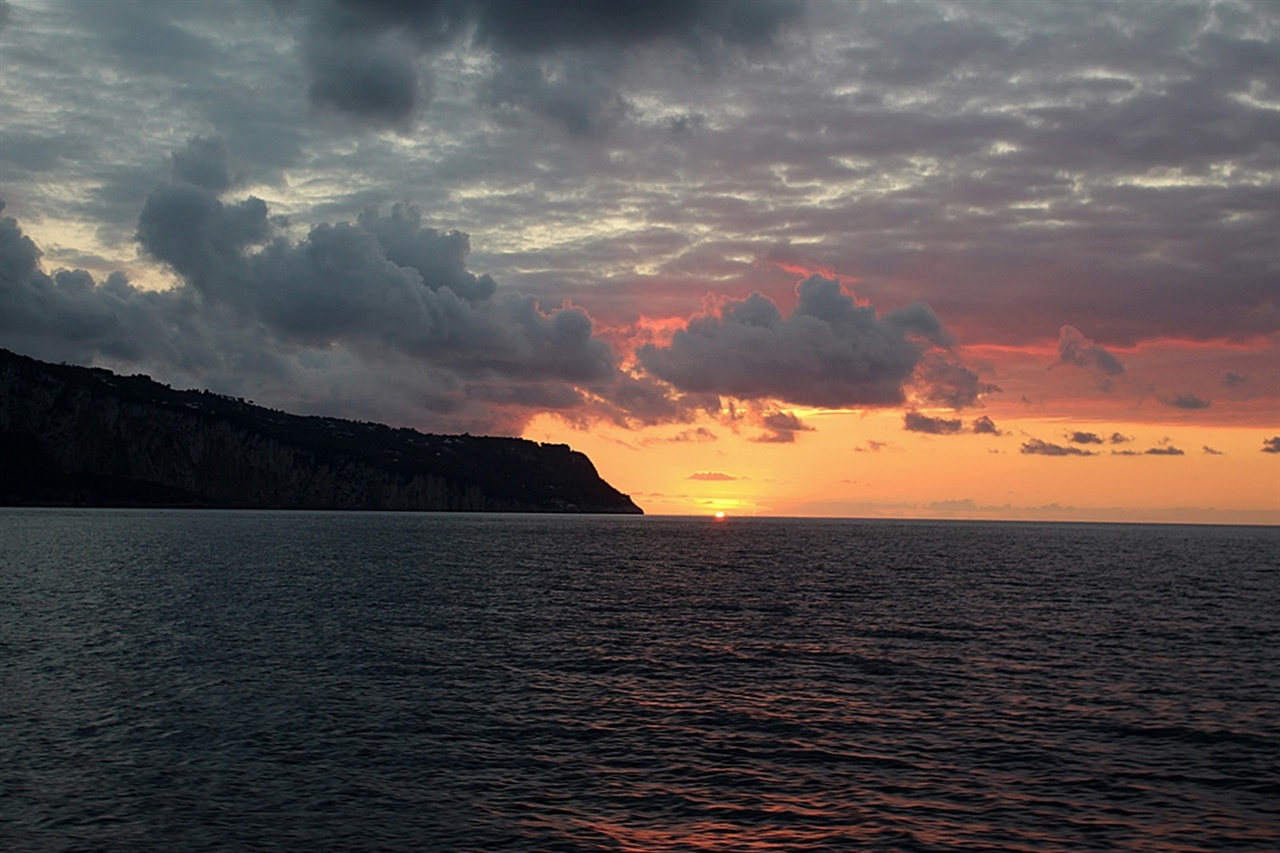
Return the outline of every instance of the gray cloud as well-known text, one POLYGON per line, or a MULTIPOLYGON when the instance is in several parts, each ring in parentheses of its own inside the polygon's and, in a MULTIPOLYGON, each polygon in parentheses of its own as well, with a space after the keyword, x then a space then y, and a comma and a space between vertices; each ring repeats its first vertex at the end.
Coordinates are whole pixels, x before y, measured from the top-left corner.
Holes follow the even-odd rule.
POLYGON ((1110 377, 1123 375, 1125 371, 1123 364, 1104 348, 1086 337, 1075 327, 1068 325, 1061 326, 1058 347, 1058 364, 1062 364, 1095 369, 1110 377))
POLYGON ((1193 394, 1185 393, 1181 393, 1168 398, 1162 398, 1161 402, 1170 407, 1191 410, 1198 410, 1207 408, 1212 405, 1211 401, 1197 397, 1193 394))
POLYGON ((1144 451, 1144 455, 1169 456, 1184 456, 1185 452, 1171 445, 1150 448, 1144 451))
POLYGON ((971 431, 975 434, 986 434, 998 436, 1004 435, 1004 431, 1000 430, 989 416, 984 415, 975 419, 971 425, 971 431))
POLYGON ((422 211, 413 204, 401 203, 393 206, 385 217, 375 208, 368 208, 357 217, 358 225, 377 238, 389 261, 399 266, 416 269, 426 285, 432 289, 447 287, 463 298, 474 301, 492 298, 496 291, 496 282, 488 275, 477 276, 466 269, 466 259, 470 252, 470 236, 455 230, 443 233, 431 228, 422 227, 422 211))
MULTIPOLYGON (((89 316, 115 316, 105 293, 83 298, 56 266, 86 267, 100 290, 109 279, 147 293, 167 280, 133 243, 138 210, 165 166, 179 180, 222 194, 242 185, 288 216, 295 236, 332 222, 355 230, 287 241, 287 247, 344 252, 364 230, 394 267, 418 269, 405 253, 434 233, 440 270, 418 273, 437 308, 453 294, 483 315, 512 294, 469 292, 452 228, 476 234, 470 266, 551 306, 568 298, 611 326, 693 314, 708 291, 740 300, 757 291, 787 315, 798 270, 757 262, 782 245, 778 260, 832 271, 877 307, 924 302, 965 347, 1041 345, 1043 332, 1066 323, 1102 343, 1068 335, 1062 367, 1104 380, 1125 376, 1115 348, 1130 348, 1142 381, 1203 394, 1220 379, 1229 388, 1204 416, 1225 420, 1275 399, 1273 338, 1280 325, 1275 293, 1280 205, 1276 57, 1280 23, 1269 3, 1169 1, 1156 12, 1126 3, 1053 6, 911 4, 641 4, 581 6, 581 21, 534 6, 313 0, 225 5, 154 0, 144 3, 14 4, 0 35, 0 72, 8 93, 0 156, 9 206, 46 251, 48 308, 71 301, 89 316), (372 206, 382 213, 406 197, 421 202, 418 221, 361 225, 356 214, 372 206), (222 178, 215 150, 181 149, 193 134, 236 153, 222 178), (1156 376, 1144 342, 1199 341, 1196 351, 1163 346, 1156 376)), ((408 354, 410 329, 394 327, 381 339, 367 309, 344 324, 327 295, 309 319, 274 287, 271 303, 212 284, 215 299, 188 282, 191 341, 243 342, 246 364, 271 364, 287 389, 291 348, 341 374, 354 401, 359 365, 396 365, 394 382, 438 406, 456 406, 484 372, 488 399, 524 399, 510 370, 459 372, 441 364, 429 380, 406 380, 427 356, 408 354), (317 343, 324 318, 342 337, 327 350, 317 343)), ((158 198, 204 231, 170 247, 173 260, 235 269, 259 251, 281 262, 284 228, 245 199, 223 197, 216 215, 200 214, 198 199, 158 198)), ((688 413, 653 382, 613 385, 595 398, 654 422, 688 413)), ((921 405, 966 405, 989 372, 928 384, 933 362, 921 356, 906 384, 921 405)), ((1004 356, 999 382, 1032 399, 1041 396, 1004 356)), ((561 380, 538 380, 528 393, 563 405, 561 380)), ((115 339, 137 351, 187 345, 168 337, 146 341, 115 339)), ((412 285, 380 283, 370 292, 413 293, 412 285)), ((147 296, 123 300, 146 317, 147 296)))
POLYGON ((937 318, 923 305, 911 305, 878 317, 873 309, 856 305, 837 282, 814 275, 797 286, 798 302, 792 313, 784 317, 773 302, 759 293, 725 304, 718 313, 693 318, 673 336, 669 346, 647 345, 638 350, 639 361, 650 373, 683 391, 718 394, 743 399, 773 398, 795 404, 834 407, 857 405, 895 405, 904 399, 903 389, 928 343, 941 344, 948 339, 937 318))
POLYGON ((347 36, 324 33, 314 35, 305 42, 303 53, 311 78, 308 96, 315 106, 349 114, 357 118, 393 124, 404 123, 413 116, 425 94, 425 88, 418 69, 416 50, 393 34, 347 36))
POLYGON ((172 172, 175 180, 192 184, 216 193, 220 193, 231 188, 235 182, 230 172, 228 151, 225 141, 219 137, 204 138, 196 137, 190 140, 185 149, 175 152, 172 156, 172 172))
MULTIPOLYGON (((198 318, 199 307, 187 293, 144 291, 134 287, 123 274, 115 273, 99 284, 84 270, 56 270, 51 276, 40 268, 41 251, 12 217, 0 217, 0 340, 3 344, 39 358, 57 361, 90 362, 100 355, 132 363, 157 355, 181 364, 203 363, 211 359, 207 336, 198 318)), ((0 212, 6 206, 0 198, 0 212)))
POLYGON ((744 49, 767 46, 784 26, 799 19, 800 4, 794 0, 755 0, 732 3, 704 0, 671 3, 648 0, 587 0, 571 4, 533 4, 483 0, 447 0, 417 3, 376 3, 347 0, 316 0, 303 6, 305 24, 300 35, 301 51, 310 79, 309 98, 314 105, 376 122, 403 124, 413 118, 430 93, 430 75, 419 67, 422 56, 470 37, 473 46, 491 50, 499 59, 497 73, 485 84, 486 100, 495 105, 519 107, 554 119, 574 133, 587 133, 607 127, 626 111, 626 99, 614 88, 627 51, 661 42, 684 46, 706 61, 729 47, 744 49))
POLYGON ((88 272, 60 270, 48 275, 40 269, 40 251, 9 216, 0 221, 0 343, 42 358, 146 367, 163 376, 185 375, 198 384, 225 389, 230 377, 245 369, 256 388, 278 395, 316 365, 327 362, 331 378, 315 377, 347 397, 337 400, 298 387, 289 391, 296 403, 314 412, 355 414, 344 407, 355 404, 391 419, 421 418, 425 411, 498 426, 502 410, 572 410, 585 405, 576 385, 593 385, 607 394, 618 380, 610 346, 594 337, 591 319, 581 309, 565 307, 543 312, 533 297, 496 290, 492 281, 465 271, 466 235, 418 228, 414 210, 406 205, 385 216, 367 210, 360 222, 318 226, 297 243, 278 233, 263 201, 251 198, 225 205, 211 191, 182 181, 156 187, 139 217, 138 238, 143 249, 182 276, 183 284, 167 291, 141 291, 117 273, 98 283, 88 272), (368 391, 400 385, 410 403, 368 397, 368 391), (368 388, 356 388, 338 379, 344 373, 368 388))
POLYGON ((927 416, 914 411, 903 413, 904 429, 908 431, 939 435, 959 434, 963 428, 963 422, 959 419, 946 419, 927 416))
POLYGON ((727 4, 716 0, 685 0, 681 2, 654 2, 650 0, 589 0, 571 5, 551 4, 543 6, 497 1, 476 3, 478 16, 477 39, 505 50, 529 53, 544 53, 563 49, 604 44, 623 47, 663 40, 694 41, 709 39, 747 46, 760 46, 770 42, 782 26, 799 18, 800 4, 794 0, 749 0, 727 4))
POLYGON ((925 401, 958 410, 974 405, 981 397, 1001 391, 999 387, 992 383, 983 382, 978 374, 961 363, 949 352, 940 349, 925 353, 916 371, 916 382, 925 401))
POLYGON ((768 443, 793 443, 796 439, 796 434, 800 432, 812 431, 813 427, 807 425, 791 412, 774 411, 763 413, 759 418, 759 425, 766 431, 752 440, 768 443))
POLYGON ((1280 436, 1275 436, 1263 440, 1262 452, 1267 453, 1280 453, 1280 436))
POLYGON ((1069 456, 1091 456, 1098 455, 1093 451, 1085 450, 1077 447, 1065 446, 1047 442, 1036 438, 1032 438, 1022 444, 1020 452, 1026 455, 1041 455, 1058 457, 1069 456))
POLYGON ((1100 435, 1091 432, 1075 431, 1068 434, 1068 441, 1077 444, 1102 444, 1106 441, 1100 435))
POLYGON ((361 223, 320 224, 297 244, 273 233, 265 202, 252 198, 227 206, 206 190, 183 182, 158 186, 148 198, 139 219, 138 242, 151 256, 174 267, 207 301, 232 308, 297 343, 323 347, 337 340, 371 346, 388 346, 408 354, 440 360, 461 373, 586 382, 610 377, 614 361, 609 346, 593 338, 591 320, 581 309, 565 308, 543 313, 534 298, 504 293, 495 296, 492 282, 469 274, 461 266, 467 247, 465 236, 418 229, 411 208, 399 208, 386 218, 367 210, 361 223), (388 256, 394 255, 410 265, 399 265, 388 256), (378 238, 387 234, 391 251, 378 238))

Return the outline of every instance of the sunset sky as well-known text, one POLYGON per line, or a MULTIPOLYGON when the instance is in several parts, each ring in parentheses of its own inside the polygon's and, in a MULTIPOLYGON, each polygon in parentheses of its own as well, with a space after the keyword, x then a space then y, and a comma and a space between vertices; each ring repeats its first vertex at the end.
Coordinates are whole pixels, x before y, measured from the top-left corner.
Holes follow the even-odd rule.
POLYGON ((450 432, 515 435, 573 445, 649 513, 1280 523, 1280 5, 1273 2, 589 2, 265 0, 0 1, 0 346, 46 360, 90 364, 243 397, 274 408, 450 432))

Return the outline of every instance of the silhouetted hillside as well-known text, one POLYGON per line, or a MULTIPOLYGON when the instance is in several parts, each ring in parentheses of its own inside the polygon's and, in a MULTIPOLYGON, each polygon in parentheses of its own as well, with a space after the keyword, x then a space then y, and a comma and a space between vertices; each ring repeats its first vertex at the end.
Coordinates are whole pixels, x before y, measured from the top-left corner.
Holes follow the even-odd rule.
POLYGON ((228 507, 640 513, 639 507, 601 479, 588 458, 564 445, 541 444, 514 438, 433 435, 376 424, 286 414, 206 391, 176 391, 141 375, 123 377, 102 369, 48 364, 0 349, 0 503, 13 505, 194 506, 228 507))

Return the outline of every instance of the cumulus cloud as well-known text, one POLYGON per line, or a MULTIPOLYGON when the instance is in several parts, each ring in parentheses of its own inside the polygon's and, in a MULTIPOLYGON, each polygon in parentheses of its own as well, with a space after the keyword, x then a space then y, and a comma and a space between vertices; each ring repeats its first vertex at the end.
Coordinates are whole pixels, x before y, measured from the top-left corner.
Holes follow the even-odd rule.
POLYGON ((1280 436, 1275 436, 1263 440, 1262 452, 1275 454, 1280 452, 1280 436))
POLYGON ((468 273, 462 266, 468 248, 465 235, 421 229, 411 208, 397 207, 388 218, 368 210, 357 223, 319 224, 297 243, 274 231, 265 203, 253 197, 228 205, 202 187, 182 182, 159 185, 148 197, 139 219, 138 242, 149 255, 172 266, 208 303, 226 307, 296 343, 320 348, 339 341, 357 346, 388 347, 412 356, 428 357, 463 375, 495 374, 521 378, 586 382, 607 378, 615 367, 610 347, 593 336, 591 319, 579 308, 562 308, 543 313, 533 297, 495 292, 493 281, 468 273))
POLYGON ((903 417, 904 429, 908 431, 937 435, 945 435, 956 434, 962 431, 963 423, 960 419, 953 419, 935 418, 913 411, 905 412, 903 417))
POLYGON ((1077 447, 1065 446, 1047 442, 1036 438, 1032 438, 1021 445, 1021 453, 1028 455, 1039 455, 1059 457, 1070 456, 1093 456, 1097 454, 1093 451, 1085 450, 1077 447))
POLYGON ((1078 329, 1070 325, 1065 325, 1060 328, 1057 364, 1093 369, 1099 371, 1108 377, 1122 376, 1125 372, 1124 365, 1108 351, 1083 335, 1078 329))
MULTIPOLYGON (((199 308, 187 294, 147 292, 135 288, 123 274, 115 273, 99 284, 84 270, 57 270, 51 275, 41 270, 41 250, 22 231, 14 217, 0 217, 0 338, 5 345, 42 359, 87 362, 100 354, 131 362, 157 352, 188 361, 201 359, 206 336, 196 319, 199 308)), ((0 213, 6 203, 0 198, 0 213)))
POLYGON ((1067 435, 1069 442, 1077 444, 1103 444, 1104 440, 1100 435, 1091 432, 1077 431, 1073 431, 1067 435))
POLYGON ((833 280, 814 275, 797 285, 798 303, 790 315, 784 317, 772 300, 757 292, 744 299, 728 301, 717 312, 697 316, 675 332, 667 345, 647 344, 636 351, 640 364, 652 374, 682 391, 719 394, 740 399, 775 399, 797 404, 827 407, 896 405, 904 399, 903 385, 910 379, 922 354, 931 345, 946 345, 947 337, 940 322, 926 306, 914 304, 878 317, 872 307, 860 306, 833 280))
POLYGON ((229 382, 287 391, 295 405, 330 414, 372 414, 399 421, 431 414, 518 430, 504 411, 581 410, 587 404, 581 387, 621 398, 631 385, 618 373, 611 347, 595 336, 591 317, 570 305, 544 311, 532 296, 498 290, 491 277, 474 275, 464 267, 469 246, 466 234, 422 228, 418 209, 400 204, 386 214, 367 209, 356 222, 316 225, 301 241, 289 238, 257 197, 224 203, 217 192, 231 184, 220 142, 197 139, 172 159, 175 178, 149 193, 137 222, 137 240, 144 253, 174 269, 182 282, 169 290, 141 290, 117 272, 99 282, 83 270, 42 271, 40 250, 11 217, 0 218, 0 343, 43 359, 144 367, 155 374, 225 390, 229 382))

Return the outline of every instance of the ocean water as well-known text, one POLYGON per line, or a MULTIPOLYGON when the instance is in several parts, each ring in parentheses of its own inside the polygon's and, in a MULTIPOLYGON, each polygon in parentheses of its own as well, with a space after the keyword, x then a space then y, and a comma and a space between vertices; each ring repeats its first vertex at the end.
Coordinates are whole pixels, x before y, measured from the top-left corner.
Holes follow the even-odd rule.
POLYGON ((0 510, 0 848, 9 851, 623 851, 1080 850, 1203 851, 1280 850, 1280 528, 541 516, 87 510, 0 510))

